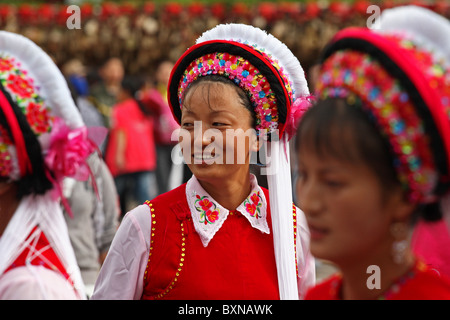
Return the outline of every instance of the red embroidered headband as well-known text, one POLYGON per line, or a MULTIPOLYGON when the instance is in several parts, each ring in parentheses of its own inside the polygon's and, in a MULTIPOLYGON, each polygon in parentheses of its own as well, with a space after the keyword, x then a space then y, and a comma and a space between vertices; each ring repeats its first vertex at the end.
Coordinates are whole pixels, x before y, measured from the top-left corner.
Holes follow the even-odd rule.
POLYGON ((317 88, 319 98, 324 99, 328 97, 359 98, 362 102, 363 109, 370 114, 390 143, 396 160, 395 165, 399 179, 408 190, 410 199, 418 204, 436 201, 436 194, 448 189, 448 174, 450 157, 449 92, 448 87, 450 70, 444 71, 443 66, 435 59, 431 53, 414 45, 413 41, 392 35, 382 35, 361 29, 350 28, 337 34, 332 43, 325 52, 317 88))
POLYGON ((10 178, 16 180, 28 173, 32 173, 32 167, 27 152, 23 136, 16 117, 13 110, 13 105, 7 99, 3 90, 9 94, 12 100, 25 115, 33 132, 37 135, 45 132, 50 131, 50 120, 47 108, 42 98, 39 94, 39 89, 34 85, 34 81, 20 63, 13 57, 4 54, 0 56, 0 81, 2 88, 0 95, 0 105, 11 131, 12 137, 9 137, 6 128, 1 128, 0 149, 0 163, 4 165, 1 170, 1 176, 10 178))
POLYGON ((243 25, 221 25, 204 34, 193 47, 189 48, 180 58, 173 69, 169 84, 168 100, 175 118, 179 123, 181 116, 181 108, 185 93, 191 84, 200 77, 213 74, 227 77, 246 92, 254 108, 256 116, 256 131, 261 132, 272 132, 278 129, 281 138, 286 128, 294 101, 299 98, 304 98, 309 95, 304 73, 298 61, 284 44, 275 38, 256 28, 243 25), (277 47, 283 54, 284 61, 279 61, 276 50, 269 51, 267 47, 277 47), (241 35, 238 40, 234 36, 238 30, 243 32, 237 33, 241 35), (266 47, 256 44, 263 41, 266 47), (260 41, 253 41, 255 37, 260 41))
POLYGON ((15 180, 29 172, 31 173, 31 164, 27 152, 23 136, 16 117, 10 103, 2 91, 0 89, 0 106, 10 127, 12 138, 15 143, 13 143, 6 129, 0 126, 0 177, 9 177, 15 180), (17 163, 13 160, 17 158, 17 163), (15 156, 17 152, 18 156, 15 156))

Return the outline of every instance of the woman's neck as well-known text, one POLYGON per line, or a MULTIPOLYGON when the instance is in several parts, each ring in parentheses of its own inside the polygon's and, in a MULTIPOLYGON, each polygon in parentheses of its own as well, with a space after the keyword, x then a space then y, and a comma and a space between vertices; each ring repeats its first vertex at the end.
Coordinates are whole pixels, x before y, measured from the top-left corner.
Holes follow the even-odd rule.
POLYGON ((0 236, 2 235, 15 212, 20 202, 17 198, 17 188, 15 184, 5 184, 1 183, 0 186, 0 236))
POLYGON ((375 299, 386 293, 396 280, 408 272, 414 264, 414 256, 409 250, 405 255, 404 261, 400 264, 395 264, 390 254, 378 257, 371 256, 370 259, 359 259, 357 263, 350 263, 346 265, 339 266, 343 275, 343 280, 340 294, 342 299, 351 300, 362 300, 375 299))
POLYGON ((218 181, 199 181, 200 184, 207 193, 216 201, 225 208, 229 210, 234 210, 247 198, 251 191, 250 173, 246 174, 248 175, 243 175, 238 178, 230 179, 226 179, 218 181))

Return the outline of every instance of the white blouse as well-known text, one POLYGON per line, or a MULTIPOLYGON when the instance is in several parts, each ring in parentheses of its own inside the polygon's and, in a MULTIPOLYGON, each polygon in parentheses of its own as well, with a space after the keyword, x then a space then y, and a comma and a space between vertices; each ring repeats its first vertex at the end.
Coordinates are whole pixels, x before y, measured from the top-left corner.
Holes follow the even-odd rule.
MULTIPOLYGON (((96 282, 94 293, 91 299, 114 299, 137 300, 141 298, 143 291, 143 279, 148 259, 151 237, 151 219, 150 210, 147 205, 140 205, 126 214, 116 234, 96 282)), ((214 236, 220 229, 230 212, 214 200, 201 186, 194 175, 188 182, 186 188, 186 195, 195 229, 205 247, 213 240, 214 236), (208 219, 211 223, 204 223, 204 219, 208 219)), ((315 263, 309 249, 309 243, 310 235, 303 212, 297 208, 297 253, 299 298, 303 298, 308 288, 315 284, 315 263)), ((236 210, 240 212, 250 223, 252 227, 268 234, 270 230, 267 223, 267 201, 262 190, 257 183, 256 177, 252 175, 251 180, 252 191, 236 210)))

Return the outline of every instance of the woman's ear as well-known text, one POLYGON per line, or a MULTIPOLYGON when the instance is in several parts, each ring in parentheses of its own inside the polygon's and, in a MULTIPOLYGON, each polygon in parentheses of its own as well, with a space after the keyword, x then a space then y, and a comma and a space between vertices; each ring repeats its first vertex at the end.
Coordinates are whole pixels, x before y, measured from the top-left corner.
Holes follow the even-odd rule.
POLYGON ((15 187, 15 184, 13 183, 9 183, 5 181, 7 180, 1 179, 0 182, 0 196, 2 196, 7 193, 11 190, 11 188, 15 187))
POLYGON ((260 140, 257 135, 253 135, 251 140, 250 147, 250 151, 254 152, 258 152, 261 148, 262 143, 260 143, 260 140))
POLYGON ((389 206, 391 206, 392 218, 393 221, 402 221, 404 222, 409 221, 416 208, 417 204, 412 203, 407 197, 405 193, 401 187, 397 187, 390 195, 389 206))

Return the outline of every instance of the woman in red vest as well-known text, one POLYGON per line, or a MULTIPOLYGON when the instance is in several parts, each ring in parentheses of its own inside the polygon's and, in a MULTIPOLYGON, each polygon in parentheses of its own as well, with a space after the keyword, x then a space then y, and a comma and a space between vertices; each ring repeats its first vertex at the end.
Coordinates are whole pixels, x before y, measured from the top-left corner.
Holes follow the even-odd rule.
MULTIPOLYGON (((334 262, 341 271, 308 291, 305 299, 450 299, 450 281, 440 269, 440 265, 430 265, 412 252, 409 244, 412 226, 417 221, 436 221, 442 218, 442 203, 448 201, 450 164, 450 120, 448 111, 450 106, 450 70, 443 59, 441 41, 447 41, 450 31, 450 25, 446 19, 424 9, 409 7, 383 11, 381 18, 381 32, 359 28, 348 28, 338 33, 324 52, 317 85, 318 102, 302 116, 296 140, 299 175, 297 193, 300 207, 304 210, 311 233, 311 251, 316 257, 334 262)), ((448 251, 448 240, 440 243, 448 251)))
POLYGON ((233 24, 219 26, 205 33, 179 59, 172 72, 168 90, 168 99, 174 117, 181 126, 178 136, 184 159, 193 173, 192 178, 185 184, 137 207, 126 215, 117 233, 96 284, 93 299, 299 299, 315 281, 314 260, 309 252, 309 234, 303 214, 292 202, 288 141, 294 131, 296 110, 308 104, 308 90, 303 71, 298 61, 284 44, 261 30, 250 26, 233 24), (255 176, 250 173, 251 154, 258 153, 267 165, 269 190, 260 187, 255 176), (261 149, 270 151, 264 157, 261 149))

